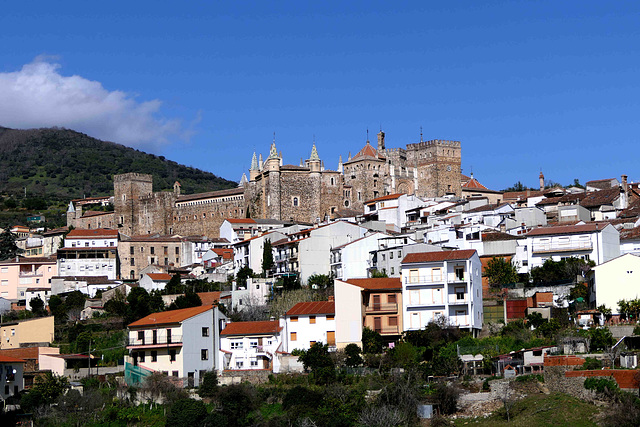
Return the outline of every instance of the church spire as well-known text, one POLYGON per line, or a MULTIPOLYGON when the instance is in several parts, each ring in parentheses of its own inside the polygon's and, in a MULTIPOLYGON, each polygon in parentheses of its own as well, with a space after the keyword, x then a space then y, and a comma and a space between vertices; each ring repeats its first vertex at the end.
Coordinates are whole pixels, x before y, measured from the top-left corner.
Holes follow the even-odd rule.
POLYGON ((255 151, 254 151, 251 164, 250 170, 259 170, 258 162, 257 159, 255 151))
POLYGON ((309 160, 312 161, 318 161, 320 160, 316 147, 315 143, 314 141, 312 148, 311 154, 309 160))

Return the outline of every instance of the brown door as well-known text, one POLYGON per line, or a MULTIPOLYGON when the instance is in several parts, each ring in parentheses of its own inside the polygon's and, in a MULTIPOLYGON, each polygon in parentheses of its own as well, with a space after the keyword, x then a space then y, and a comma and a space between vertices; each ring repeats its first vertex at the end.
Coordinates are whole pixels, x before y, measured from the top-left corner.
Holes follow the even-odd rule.
POLYGON ((330 346, 335 346, 335 331, 328 331, 327 334, 327 344, 330 346))
POLYGON ((373 307, 375 311, 377 311, 381 309, 380 299, 380 295, 374 295, 373 298, 373 307))
POLYGON ((374 328, 375 332, 381 333, 382 332, 381 321, 381 317, 374 317, 374 328))

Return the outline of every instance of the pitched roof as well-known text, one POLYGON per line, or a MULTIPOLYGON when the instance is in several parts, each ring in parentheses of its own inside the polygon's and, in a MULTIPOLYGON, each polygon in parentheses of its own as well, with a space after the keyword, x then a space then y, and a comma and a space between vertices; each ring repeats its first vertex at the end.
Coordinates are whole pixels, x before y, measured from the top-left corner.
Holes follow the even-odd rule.
POLYGON ((587 193, 580 203, 580 205, 587 208, 592 207, 596 207, 600 206, 604 204, 612 204, 620 195, 620 190, 617 186, 612 188, 610 188, 598 191, 587 193))
POLYGON ((614 186, 616 186, 617 182, 618 182, 616 178, 611 178, 607 179, 593 180, 585 183, 586 186, 597 188, 602 190, 611 188, 614 186))
POLYGON ((233 249, 229 248, 213 248, 212 251, 218 255, 223 257, 223 259, 233 259, 233 249))
POLYGON ((396 289, 402 289, 402 284, 400 278, 365 278, 361 279, 350 279, 346 281, 348 283, 352 285, 357 286, 364 289, 373 290, 396 289))
POLYGON ((119 285, 119 283, 115 281, 108 279, 108 276, 55 276, 51 279, 62 279, 66 281, 78 281, 85 282, 89 285, 94 284, 110 284, 119 285))
POLYGON ((396 194, 391 194, 379 197, 365 202, 365 204, 369 204, 381 201, 398 199, 400 197, 406 193, 394 193, 396 194))
POLYGON ((287 316, 296 315, 304 315, 327 314, 335 314, 335 306, 334 301, 315 301, 313 302, 301 302, 297 304, 288 311, 286 313, 287 316))
POLYGON ((490 204, 484 205, 471 209, 463 212, 465 213, 475 213, 479 212, 492 211, 501 207, 502 207, 509 204, 507 203, 498 203, 494 204, 490 204))
POLYGON ((221 336, 230 335, 253 335, 274 334, 278 332, 282 329, 279 325, 279 323, 276 319, 275 321, 258 321, 236 322, 228 323, 224 329, 220 333, 221 336))
POLYGON ((182 202, 194 200, 212 198, 231 195, 240 195, 244 194, 244 188, 233 188, 229 189, 215 191, 211 192, 200 193, 188 195, 182 195, 177 198, 176 202, 182 202))
POLYGON ((147 277, 148 275, 152 280, 157 281, 167 281, 171 280, 172 276, 166 273, 147 273, 147 277))
POLYGON ((174 324, 179 323, 183 321, 212 309, 211 306, 199 306, 197 307, 193 307, 182 309, 153 313, 128 325, 128 327, 138 327, 159 325, 174 324))
POLYGON ((345 163, 346 164, 357 161, 362 160, 368 159, 379 160, 383 158, 373 146, 372 146, 368 140, 365 145, 358 153, 345 163))
POLYGON ((476 189, 480 189, 487 190, 489 189, 483 185, 477 180, 472 177, 462 185, 462 188, 476 189))
POLYGON ((311 170, 307 167, 294 165, 288 164, 280 167, 280 171, 284 170, 303 171, 307 171, 311 170))
POLYGON ((563 226, 543 227, 539 227, 533 230, 526 234, 526 236, 557 235, 560 234, 571 234, 590 233, 595 231, 599 231, 605 228, 610 223, 606 222, 604 223, 591 223, 576 225, 563 226))
POLYGON ((232 224, 256 224, 256 221, 250 218, 228 218, 225 220, 232 224))
POLYGON ((538 197, 543 195, 543 191, 537 190, 526 190, 522 191, 515 191, 503 192, 503 200, 520 200, 525 199, 531 197, 538 197))
POLYGON ((620 239, 621 241, 628 240, 636 240, 640 239, 640 227, 634 227, 636 228, 628 229, 624 229, 620 230, 620 239))
POLYGON ((214 291, 210 292, 201 292, 197 293, 201 300, 201 305, 205 306, 205 305, 209 306, 213 305, 221 299, 221 292, 219 291, 214 291))
POLYGON ((96 216, 105 215, 114 215, 114 212, 98 211, 87 211, 83 213, 82 217, 84 218, 96 216))
POLYGON ((66 237, 68 239, 91 238, 118 238, 118 231, 109 229, 74 229, 69 232, 66 237))
POLYGON ((439 262, 450 260, 462 260, 471 258, 476 252, 476 250, 451 250, 447 251, 426 252, 418 253, 411 253, 406 255, 402 262, 403 264, 412 263, 439 262))
POLYGON ((22 359, 15 358, 13 357, 0 355, 0 363, 26 363, 26 361, 22 359))
POLYGON ((482 241, 488 242, 493 241, 516 240, 523 238, 522 236, 517 236, 502 232, 482 232, 482 241))

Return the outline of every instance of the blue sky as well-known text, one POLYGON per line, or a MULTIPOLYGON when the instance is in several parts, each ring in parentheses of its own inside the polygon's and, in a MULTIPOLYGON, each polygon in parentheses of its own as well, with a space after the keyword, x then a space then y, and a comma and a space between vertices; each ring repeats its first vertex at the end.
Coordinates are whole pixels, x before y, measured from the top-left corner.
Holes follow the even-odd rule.
POLYGON ((5 3, 0 19, 0 125, 23 128, 59 125, 134 147, 235 180, 248 170, 253 150, 267 154, 274 133, 285 162, 295 164, 309 156, 313 139, 327 168, 336 169, 339 154, 355 153, 365 144, 368 128, 372 142, 381 126, 386 133, 388 148, 419 141, 421 125, 425 139, 449 139, 462 141, 463 172, 473 175, 489 188, 502 189, 519 181, 534 187, 541 168, 547 178, 561 184, 627 175, 632 182, 640 180, 635 157, 639 128, 640 3, 583 1, 497 2, 189 2, 138 1, 134 2, 32 2, 5 3))

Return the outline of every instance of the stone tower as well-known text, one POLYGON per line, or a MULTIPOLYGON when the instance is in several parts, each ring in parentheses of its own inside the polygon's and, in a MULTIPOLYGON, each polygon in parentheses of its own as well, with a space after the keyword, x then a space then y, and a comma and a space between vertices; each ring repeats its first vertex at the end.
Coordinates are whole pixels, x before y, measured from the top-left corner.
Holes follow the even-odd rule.
POLYGON ((152 175, 135 173, 128 173, 113 176, 114 185, 114 205, 115 221, 121 232, 127 235, 140 234, 138 220, 141 205, 138 201, 142 198, 153 195, 153 180, 152 175))

